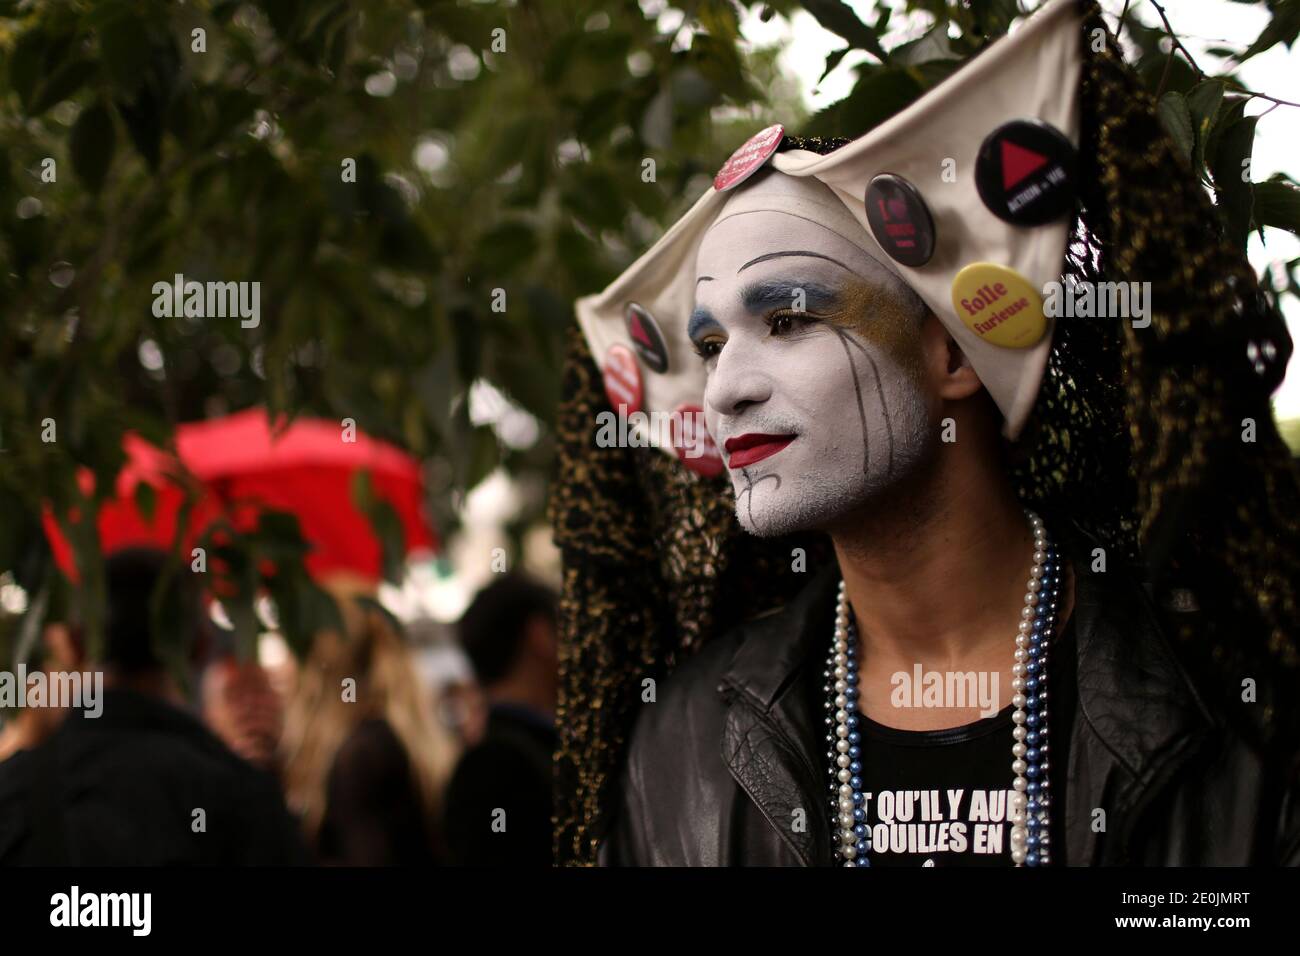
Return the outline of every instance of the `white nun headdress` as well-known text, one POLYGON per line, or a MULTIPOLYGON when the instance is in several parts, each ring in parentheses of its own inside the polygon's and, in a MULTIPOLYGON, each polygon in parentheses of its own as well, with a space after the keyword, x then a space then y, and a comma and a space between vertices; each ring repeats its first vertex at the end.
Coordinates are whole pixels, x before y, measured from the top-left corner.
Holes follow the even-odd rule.
MULTIPOLYGON (((663 237, 602 292, 576 301, 578 320, 594 359, 602 368, 611 406, 649 413, 693 412, 702 406, 706 374, 685 333, 694 302, 694 265, 701 241, 741 184, 763 166, 792 177, 815 177, 862 228, 854 241, 913 288, 953 335, 1004 416, 1004 435, 1016 438, 1033 407, 1051 344, 1051 320, 1043 314, 1042 289, 1060 278, 1073 209, 1074 153, 1079 137, 1078 87, 1082 60, 1078 5, 1072 0, 1055 0, 903 111, 860 138, 823 156, 804 149, 778 150, 785 132, 776 125, 752 137, 724 164, 713 185, 663 237)), ((685 463, 703 472, 717 470, 717 459, 682 456, 685 463)), ((629 421, 647 444, 653 443, 647 421, 629 421)))

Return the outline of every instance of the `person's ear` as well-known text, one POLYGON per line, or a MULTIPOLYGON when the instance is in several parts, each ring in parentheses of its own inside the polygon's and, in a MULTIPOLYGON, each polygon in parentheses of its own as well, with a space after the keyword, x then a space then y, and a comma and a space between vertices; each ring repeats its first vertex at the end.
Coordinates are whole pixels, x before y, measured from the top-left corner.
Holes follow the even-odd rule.
POLYGON ((979 392, 982 387, 982 383, 965 354, 935 314, 930 311, 924 320, 922 337, 925 344, 927 371, 935 385, 935 392, 940 398, 951 401, 963 400, 979 392))

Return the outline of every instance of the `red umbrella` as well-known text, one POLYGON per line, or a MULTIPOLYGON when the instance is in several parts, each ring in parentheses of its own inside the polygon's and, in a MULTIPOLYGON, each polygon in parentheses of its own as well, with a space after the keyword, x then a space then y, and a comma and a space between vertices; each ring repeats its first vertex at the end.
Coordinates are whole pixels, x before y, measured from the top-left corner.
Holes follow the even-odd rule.
MULTIPOLYGON (((216 516, 225 514, 237 528, 246 530, 256 512, 266 507, 293 513, 312 548, 304 563, 315 578, 342 570, 376 580, 382 577, 382 548, 366 516, 354 503, 351 492, 354 475, 367 470, 375 498, 386 500, 400 519, 406 553, 435 549, 437 543, 423 515, 419 463, 400 449, 328 421, 299 418, 274 436, 264 409, 253 409, 227 417, 177 426, 175 438, 180 468, 172 456, 131 433, 123 440, 128 461, 118 476, 114 497, 103 504, 97 517, 102 549, 106 553, 137 545, 171 547, 184 494, 167 476, 182 473, 199 481, 201 491, 181 539, 187 551, 216 516), (157 503, 150 521, 136 507, 135 488, 141 480, 155 488, 157 503)), ((70 547, 47 507, 44 524, 58 565, 73 579, 77 578, 70 547)), ((86 469, 79 475, 84 491, 90 491, 90 473, 86 469)))
POLYGON ((275 435, 264 410, 255 409, 217 419, 183 425, 176 430, 177 451, 188 470, 226 504, 253 504, 293 512, 313 550, 306 558, 306 567, 316 578, 335 571, 350 571, 377 581, 382 575, 382 547, 364 513, 354 503, 351 492, 354 475, 365 469, 376 497, 385 500, 395 511, 401 523, 406 553, 435 550, 436 541, 423 514, 423 492, 418 461, 404 451, 336 422, 299 418, 275 435))
MULTIPOLYGON (((173 456, 133 433, 127 433, 122 440, 126 460, 115 481, 114 495, 101 503, 96 517, 102 551, 109 553, 137 546, 169 549, 177 539, 176 533, 186 495, 182 482, 186 481, 184 471, 173 456), (137 492, 141 483, 153 489, 154 505, 149 518, 139 510, 137 492)), ((179 542, 183 552, 188 553, 211 522, 221 514, 221 505, 201 487, 191 487, 194 500, 179 542)), ((43 523, 56 564, 74 583, 80 580, 72 546, 63 533, 49 504, 43 510, 43 523)), ((94 473, 88 468, 80 468, 77 476, 81 492, 88 497, 94 492, 94 473)), ((80 513, 75 508, 67 517, 73 524, 80 520, 80 513)))

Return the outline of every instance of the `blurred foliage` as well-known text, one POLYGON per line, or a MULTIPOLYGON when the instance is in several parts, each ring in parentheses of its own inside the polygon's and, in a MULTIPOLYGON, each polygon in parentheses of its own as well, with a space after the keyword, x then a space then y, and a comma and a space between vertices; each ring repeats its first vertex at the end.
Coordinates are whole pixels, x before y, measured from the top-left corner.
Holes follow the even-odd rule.
MULTIPOLYGON (((800 132, 857 135, 898 111, 1004 32, 1021 10, 1015 0, 887 0, 864 20, 839 0, 628 2, 585 0, 348 3, 343 0, 0 2, 0 454, 0 568, 30 590, 49 579, 49 555, 38 523, 42 501, 61 511, 78 502, 75 465, 92 468, 98 489, 111 489, 126 428, 166 447, 175 423, 263 404, 271 409, 343 419, 412 451, 428 463, 430 511, 444 536, 454 527, 456 497, 500 464, 517 474, 548 475, 563 331, 575 297, 603 287, 697 198, 727 155, 757 129, 777 120, 800 132), (853 92, 815 115, 804 116, 796 83, 776 68, 776 53, 741 41, 738 23, 748 9, 768 19, 804 10, 847 44, 827 59, 825 73, 860 51, 853 92), (155 318, 152 285, 178 274, 188 279, 261 282, 261 323, 245 330, 237 319, 155 318), (528 449, 511 448, 470 418, 467 387, 481 377, 541 421, 541 438, 528 449), (934 26, 898 43, 897 21, 920 13, 934 26), (645 158, 656 162, 653 182, 642 177, 645 158), (58 441, 41 440, 52 420, 58 441)), ((1155 27, 1149 3, 1132 3, 1124 27, 1172 136, 1221 202, 1226 230, 1239 242, 1263 224, 1300 231, 1300 192, 1284 177, 1253 185, 1235 174, 1250 155, 1256 118, 1243 115, 1250 95, 1231 74, 1206 77, 1155 27)), ((288 605, 303 580, 295 527, 274 518, 254 538, 232 536, 221 546, 222 565, 249 590, 263 583, 259 557, 273 552, 282 571, 276 595, 288 605)), ((1271 12, 1271 25, 1239 59, 1297 39, 1297 0, 1256 0, 1271 12)), ((99 546, 92 531, 72 536, 92 583, 99 546)), ((282 615, 309 615, 306 597, 282 615)))

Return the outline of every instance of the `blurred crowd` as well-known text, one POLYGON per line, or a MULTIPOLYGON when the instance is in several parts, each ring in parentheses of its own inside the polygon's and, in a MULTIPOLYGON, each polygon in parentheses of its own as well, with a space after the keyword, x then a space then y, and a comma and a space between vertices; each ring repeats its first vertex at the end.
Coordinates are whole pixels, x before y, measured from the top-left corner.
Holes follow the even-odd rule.
MULTIPOLYGON (((521 571, 501 574, 478 594, 454 629, 458 645, 472 666, 473 679, 434 683, 420 669, 416 649, 398 621, 364 590, 342 584, 331 588, 343 626, 312 634, 308 653, 280 668, 238 658, 185 575, 168 575, 163 553, 135 548, 109 556, 106 566, 107 616, 104 629, 102 714, 92 718, 83 710, 34 707, 11 711, 0 733, 0 865, 392 865, 545 866, 551 863, 552 778, 557 655, 556 594, 521 571), (166 660, 150 630, 160 606, 168 608, 193 631, 171 645, 192 649, 185 661, 166 660)), ((27 667, 49 673, 90 670, 80 633, 62 623, 46 624, 37 661, 27 667)))

